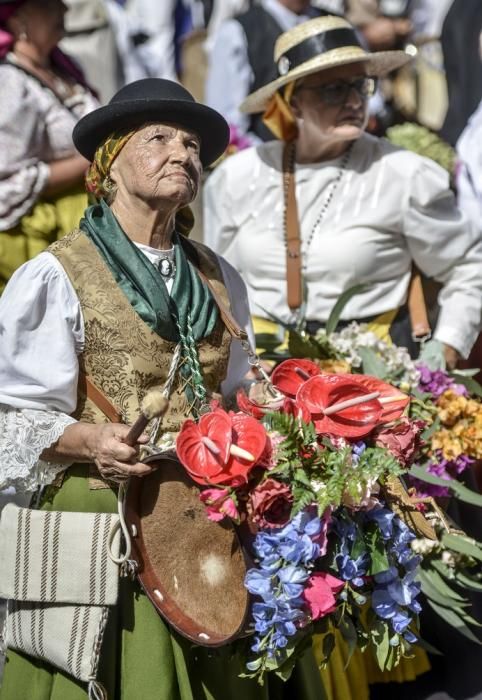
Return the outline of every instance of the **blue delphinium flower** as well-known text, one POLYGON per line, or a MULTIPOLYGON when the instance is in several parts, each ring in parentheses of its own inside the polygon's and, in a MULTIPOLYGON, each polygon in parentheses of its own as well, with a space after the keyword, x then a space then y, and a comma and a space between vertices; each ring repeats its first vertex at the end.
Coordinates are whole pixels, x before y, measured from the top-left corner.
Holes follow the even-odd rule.
POLYGON ((385 508, 380 508, 366 513, 367 520, 376 522, 381 532, 385 543, 387 556, 392 565, 385 571, 379 573, 374 576, 374 588, 371 599, 371 606, 379 618, 389 621, 395 634, 402 635, 410 644, 418 640, 408 627, 421 609, 421 605, 417 599, 421 589, 421 584, 415 581, 421 557, 414 555, 410 545, 415 535, 402 520, 385 508))
MULTIPOLYGON (((314 562, 320 555, 320 546, 312 540, 321 533, 322 523, 314 509, 309 508, 298 514, 284 528, 258 531, 253 547, 257 560, 257 567, 249 570, 245 578, 245 585, 249 592, 261 599, 253 604, 252 611, 255 631, 254 642, 251 648, 254 653, 264 655, 281 663, 285 657, 284 649, 298 630, 298 626, 305 618, 303 592, 314 562)), ((247 664, 249 670, 258 670, 257 661, 252 661, 247 664)))

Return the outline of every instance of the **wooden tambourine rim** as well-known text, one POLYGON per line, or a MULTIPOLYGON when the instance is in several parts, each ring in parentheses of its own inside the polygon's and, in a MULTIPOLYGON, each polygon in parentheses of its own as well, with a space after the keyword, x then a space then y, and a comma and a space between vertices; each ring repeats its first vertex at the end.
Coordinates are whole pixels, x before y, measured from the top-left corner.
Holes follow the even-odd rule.
MULTIPOLYGON (((126 501, 126 519, 132 538, 132 555, 138 565, 137 577, 144 591, 156 609, 167 622, 171 626, 184 637, 201 646, 210 647, 219 647, 228 644, 246 633, 247 623, 250 607, 250 597, 247 593, 247 603, 243 619, 239 627, 233 634, 226 636, 202 629, 193 619, 186 615, 170 597, 153 568, 146 549, 142 533, 142 521, 139 515, 139 500, 142 489, 142 479, 134 477, 130 480, 126 501)), ((179 464, 178 460, 172 457, 155 455, 145 458, 144 463, 164 460, 179 464)), ((248 559, 242 542, 235 527, 232 526, 233 532, 248 567, 248 559)))

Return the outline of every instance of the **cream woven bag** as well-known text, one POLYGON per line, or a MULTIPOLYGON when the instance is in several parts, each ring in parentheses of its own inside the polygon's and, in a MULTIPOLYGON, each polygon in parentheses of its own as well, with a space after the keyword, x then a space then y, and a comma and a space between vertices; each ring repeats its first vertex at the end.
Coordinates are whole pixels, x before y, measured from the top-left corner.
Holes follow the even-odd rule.
POLYGON ((107 544, 110 538, 110 551, 118 558, 120 554, 120 542, 119 515, 106 513, 78 513, 34 510, 9 504, 2 511, 0 523, 0 597, 8 598, 8 613, 6 622, 5 641, 8 647, 48 662, 79 680, 88 683, 89 697, 96 700, 107 696, 96 679, 100 650, 110 606, 117 604, 119 580, 119 566, 108 557, 107 544), (108 538, 114 528, 115 535, 108 538))

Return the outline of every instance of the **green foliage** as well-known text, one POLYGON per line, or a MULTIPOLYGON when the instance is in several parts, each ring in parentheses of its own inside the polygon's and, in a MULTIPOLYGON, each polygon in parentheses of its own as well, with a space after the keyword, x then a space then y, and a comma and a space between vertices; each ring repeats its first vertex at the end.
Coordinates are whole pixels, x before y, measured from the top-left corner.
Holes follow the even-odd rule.
POLYGON ((482 507, 482 495, 475 492, 469 489, 455 479, 451 480, 443 479, 429 472, 422 466, 414 465, 410 470, 409 474, 418 479, 427 483, 445 487, 451 490, 458 499, 467 503, 481 507, 482 507))
POLYGON ((359 284, 350 288, 341 294, 337 300, 330 314, 325 327, 327 336, 336 330, 341 314, 346 305, 351 299, 353 297, 364 292, 368 289, 368 285, 364 284, 359 284))
POLYGON ((363 373, 366 374, 377 377, 383 380, 387 380, 389 377, 389 371, 386 365, 371 348, 359 347, 357 350, 358 355, 362 358, 362 365, 363 373))
POLYGON ((387 138, 392 143, 434 160, 452 175, 454 171, 456 156, 455 150, 447 143, 441 139, 436 134, 425 127, 415 123, 406 122, 389 128, 387 131, 387 138))

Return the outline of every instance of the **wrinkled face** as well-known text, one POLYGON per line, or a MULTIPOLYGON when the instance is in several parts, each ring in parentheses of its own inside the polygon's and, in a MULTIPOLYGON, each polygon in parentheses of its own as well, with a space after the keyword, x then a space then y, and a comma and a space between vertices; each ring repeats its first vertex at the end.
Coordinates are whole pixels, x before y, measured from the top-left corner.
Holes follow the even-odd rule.
POLYGON ((179 209, 193 201, 198 191, 202 168, 200 157, 200 139, 195 133, 177 125, 169 123, 151 123, 142 127, 132 136, 114 161, 110 171, 110 176, 117 188, 117 196, 134 197, 149 204, 152 209, 164 207, 168 201, 179 209))
POLYGON ((15 35, 17 37, 25 33, 28 40, 48 52, 55 47, 63 37, 65 33, 64 24, 64 18, 67 8, 62 0, 26 0, 10 20, 11 25, 15 35))
POLYGON ((369 81, 366 77, 363 64, 354 64, 332 68, 310 75, 296 83, 291 102, 293 111, 298 120, 300 135, 304 132, 308 135, 326 140, 338 141, 353 140, 359 137, 366 126, 368 94, 362 94, 369 89, 369 81), (351 89, 347 84, 354 85, 351 89))

